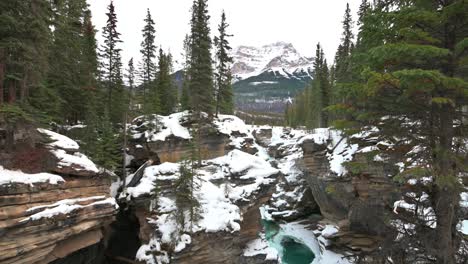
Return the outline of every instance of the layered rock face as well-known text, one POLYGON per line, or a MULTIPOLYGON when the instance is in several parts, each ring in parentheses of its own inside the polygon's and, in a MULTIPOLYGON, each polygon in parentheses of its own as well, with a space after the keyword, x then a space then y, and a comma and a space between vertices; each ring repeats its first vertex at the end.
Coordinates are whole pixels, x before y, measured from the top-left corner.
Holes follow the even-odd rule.
POLYGON ((394 202, 399 199, 400 193, 394 182, 387 176, 391 174, 382 163, 368 160, 365 152, 356 151, 357 147, 350 144, 340 136, 332 135, 324 140, 319 140, 312 138, 304 140, 302 144, 303 156, 303 170, 307 181, 312 191, 313 196, 320 208, 322 215, 327 219, 335 223, 340 227, 340 231, 332 236, 328 237, 336 245, 352 250, 372 250, 383 236, 390 235, 385 225, 385 221, 392 212, 394 202), (345 167, 346 162, 356 162, 367 165, 357 172, 347 171, 345 167), (347 158, 337 161, 338 154, 347 158))
MULTIPOLYGON (((27 124, 17 124, 14 128, 2 126, 0 130, 9 135, 8 140, 0 141, 0 248, 0 263, 4 264, 13 263, 48 263, 65 258, 75 252, 101 242, 104 236, 103 229, 113 221, 118 207, 110 193, 110 188, 115 175, 100 169, 85 156, 80 153, 78 144, 70 139, 47 130, 36 130, 34 126, 27 124)), ((89 251, 89 254, 103 254, 103 252, 89 251)))
MULTIPOLYGON (((189 130, 193 129, 193 122, 188 112, 181 112, 166 117, 154 115, 152 116, 145 116, 135 119, 130 129, 132 136, 130 140, 129 150, 132 160, 132 167, 137 168, 150 158, 161 163, 166 162, 176 162, 188 158, 193 148, 193 142, 189 130)), ((230 136, 220 132, 214 124, 206 121, 206 124, 199 128, 198 142, 202 159, 211 159, 225 155, 229 151, 234 148, 230 144, 230 136)))

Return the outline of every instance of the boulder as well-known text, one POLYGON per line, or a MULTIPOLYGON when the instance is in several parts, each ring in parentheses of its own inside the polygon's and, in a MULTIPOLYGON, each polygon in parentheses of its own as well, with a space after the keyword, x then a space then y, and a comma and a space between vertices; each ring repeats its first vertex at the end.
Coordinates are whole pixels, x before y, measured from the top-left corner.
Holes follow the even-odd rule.
POLYGON ((252 134, 259 145, 263 147, 267 147, 270 145, 272 136, 272 128, 260 128, 255 130, 254 130, 252 134))

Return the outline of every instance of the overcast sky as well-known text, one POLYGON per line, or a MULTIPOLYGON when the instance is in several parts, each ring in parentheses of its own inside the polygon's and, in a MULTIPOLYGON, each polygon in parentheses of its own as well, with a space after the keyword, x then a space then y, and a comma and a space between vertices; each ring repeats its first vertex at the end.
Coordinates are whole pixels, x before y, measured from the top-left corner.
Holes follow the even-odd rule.
MULTIPOLYGON (((301 54, 309 57, 314 54, 316 43, 320 41, 324 47, 325 52, 329 61, 333 59, 342 31, 341 23, 347 2, 349 2, 353 13, 353 19, 356 20, 356 12, 361 0, 208 0, 212 34, 216 33, 222 10, 225 10, 230 27, 229 31, 235 36, 231 38, 231 46, 246 45, 259 46, 279 41, 291 42, 301 54)), ((180 57, 184 37, 189 31, 190 8, 194 0, 114 0, 119 23, 118 30, 122 35, 123 45, 123 58, 125 63, 132 57, 139 61, 140 39, 147 7, 151 12, 156 23, 157 37, 157 45, 171 51, 176 59, 180 57)), ((111 0, 87 0, 91 7, 99 41, 101 42, 101 29, 105 25, 107 17, 105 15, 107 6, 111 0)))

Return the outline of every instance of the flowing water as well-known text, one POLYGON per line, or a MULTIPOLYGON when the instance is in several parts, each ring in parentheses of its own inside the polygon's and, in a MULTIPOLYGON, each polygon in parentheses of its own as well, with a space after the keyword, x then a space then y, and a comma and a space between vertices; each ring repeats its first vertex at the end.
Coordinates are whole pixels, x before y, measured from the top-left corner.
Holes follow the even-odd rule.
POLYGON ((271 247, 275 248, 278 252, 281 258, 283 264, 310 264, 314 260, 315 256, 312 251, 305 245, 293 237, 288 235, 283 231, 279 225, 272 221, 262 220, 262 222, 265 232, 265 236, 271 247))

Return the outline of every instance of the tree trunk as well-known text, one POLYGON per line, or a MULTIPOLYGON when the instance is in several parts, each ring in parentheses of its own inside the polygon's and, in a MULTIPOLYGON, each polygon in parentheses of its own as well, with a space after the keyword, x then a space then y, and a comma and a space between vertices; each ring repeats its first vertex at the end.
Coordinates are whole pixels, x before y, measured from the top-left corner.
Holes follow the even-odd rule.
POLYGON ((12 104, 16 102, 16 81, 12 80, 9 81, 8 90, 9 99, 8 97, 8 103, 12 104))
POLYGON ((219 112, 220 96, 220 87, 219 85, 218 90, 216 94, 216 104, 215 115, 217 119, 219 112))
POLYGON ((0 48, 0 107, 4 102, 4 85, 6 66, 4 52, 4 48, 0 48))
POLYGON ((124 128, 123 129, 123 158, 122 177, 122 185, 125 190, 126 184, 127 171, 126 168, 126 160, 128 140, 127 132, 128 114, 128 110, 126 110, 124 114, 123 123, 124 128))
POLYGON ((455 264, 455 255, 457 251, 456 235, 457 231, 456 227, 457 223, 456 212, 459 200, 459 191, 457 191, 457 171, 454 164, 452 155, 453 133, 453 116, 454 110, 451 106, 440 107, 438 116, 439 118, 438 145, 434 157, 434 161, 436 184, 434 195, 434 208, 437 220, 437 224, 435 232, 436 249, 435 254, 437 259, 436 263, 443 264, 455 264))
POLYGON ((436 249, 435 253, 438 264, 456 264, 455 255, 457 251, 456 240, 456 234, 457 232, 456 227, 457 223, 456 214, 456 203, 458 202, 457 195, 457 191, 453 188, 447 187, 443 188, 438 187, 435 196, 435 203, 436 205, 434 209, 437 217, 437 225, 435 233, 436 235, 436 249))
POLYGON ((19 82, 20 84, 20 101, 24 103, 27 97, 27 74, 25 74, 25 75, 21 81, 19 82))

